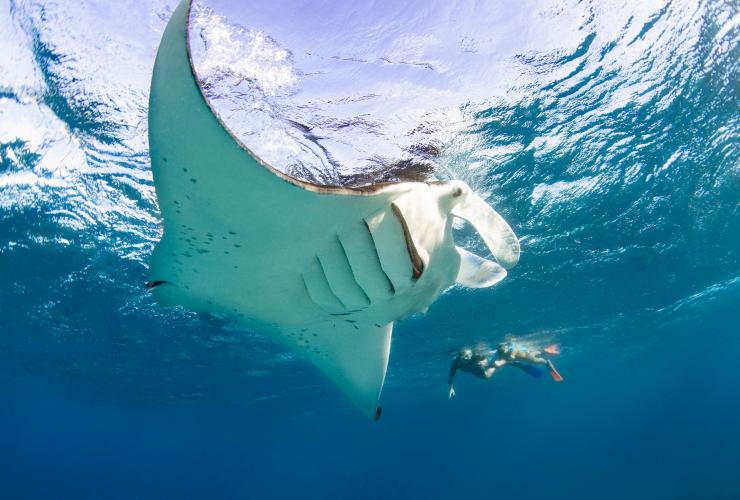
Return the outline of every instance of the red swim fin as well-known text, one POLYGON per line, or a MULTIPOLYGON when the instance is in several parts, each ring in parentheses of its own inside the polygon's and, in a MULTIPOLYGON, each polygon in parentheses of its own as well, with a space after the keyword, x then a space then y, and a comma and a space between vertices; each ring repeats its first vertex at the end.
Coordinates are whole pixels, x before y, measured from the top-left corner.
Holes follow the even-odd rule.
POLYGON ((554 381, 558 382, 562 382, 563 381, 563 377, 556 371, 554 367, 550 367, 550 374, 554 381))
POLYGON ((547 346, 542 350, 546 353, 552 355, 559 355, 560 353, 560 349, 559 345, 555 344, 552 344, 547 346))

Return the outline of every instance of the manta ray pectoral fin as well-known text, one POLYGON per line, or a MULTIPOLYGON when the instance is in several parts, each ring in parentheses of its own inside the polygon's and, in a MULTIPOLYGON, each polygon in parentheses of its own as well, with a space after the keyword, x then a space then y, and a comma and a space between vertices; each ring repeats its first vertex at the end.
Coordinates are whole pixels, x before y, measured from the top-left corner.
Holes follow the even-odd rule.
POLYGON ((505 278, 507 274, 506 270, 498 264, 474 254, 460 247, 455 247, 461 259, 460 268, 456 279, 456 283, 471 288, 484 288, 492 286, 505 278))
POLYGON ((301 344, 307 357, 311 361, 364 413, 372 418, 376 418, 378 413, 378 402, 384 381, 388 362, 393 323, 383 326, 354 323, 350 320, 339 320, 332 323, 323 323, 309 328, 309 341, 301 344))
POLYGON ((471 191, 467 191, 463 198, 451 211, 452 215, 462 218, 472 224, 480 235, 489 249, 500 265, 507 269, 516 265, 520 255, 520 247, 518 239, 506 221, 489 205, 471 191))

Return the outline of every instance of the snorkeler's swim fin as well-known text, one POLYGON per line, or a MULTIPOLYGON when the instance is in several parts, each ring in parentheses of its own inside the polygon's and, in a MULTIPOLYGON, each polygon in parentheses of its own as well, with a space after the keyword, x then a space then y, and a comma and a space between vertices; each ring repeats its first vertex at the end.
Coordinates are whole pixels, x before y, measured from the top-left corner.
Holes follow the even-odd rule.
POLYGON ((552 365, 549 368, 549 370, 550 374, 553 380, 557 382, 562 382, 563 378, 552 365))
POLYGON ((552 355, 559 355, 560 353, 560 349, 559 345, 555 344, 552 344, 547 346, 542 350, 546 353, 552 355))
POLYGON ((542 378, 543 374, 543 370, 537 367, 531 365, 515 362, 514 361, 513 365, 519 368, 529 375, 535 378, 542 378))

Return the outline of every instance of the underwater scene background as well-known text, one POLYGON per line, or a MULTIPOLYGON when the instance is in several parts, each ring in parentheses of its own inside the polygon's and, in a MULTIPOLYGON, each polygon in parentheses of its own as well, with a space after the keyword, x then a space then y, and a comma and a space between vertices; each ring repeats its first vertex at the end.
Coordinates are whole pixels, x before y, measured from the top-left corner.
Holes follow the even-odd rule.
MULTIPOLYGON (((473 102, 460 105, 465 126, 439 139, 441 153, 428 160, 440 177, 461 179, 497 208, 521 238, 523 256, 506 280, 488 290, 450 289, 425 313, 396 325, 380 422, 366 420, 310 365, 259 333, 242 330, 227 319, 157 306, 145 288, 148 258, 162 231, 148 160, 147 128, 148 88, 158 42, 177 1, 0 2, 0 498, 422 498, 504 497, 551 498, 740 499, 740 387, 736 373, 740 317, 738 95, 740 15, 734 1, 488 3, 501 11, 501 21, 465 44, 472 49, 491 46, 500 50, 473 102), (562 385, 505 370, 486 382, 458 376, 456 399, 447 400, 446 376, 453 353, 462 345, 495 344, 509 334, 535 344, 560 343, 562 385)), ((485 249, 466 228, 459 229, 469 248, 485 249)))

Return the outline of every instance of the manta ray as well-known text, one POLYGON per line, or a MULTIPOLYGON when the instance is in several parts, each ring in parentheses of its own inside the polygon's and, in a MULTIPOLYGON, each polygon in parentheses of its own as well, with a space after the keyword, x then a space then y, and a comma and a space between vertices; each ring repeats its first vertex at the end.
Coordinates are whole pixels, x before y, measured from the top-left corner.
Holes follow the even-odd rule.
POLYGON ((427 309, 444 290, 455 284, 479 289, 497 284, 519 260, 520 248, 516 235, 500 215, 461 181, 387 183, 354 188, 313 184, 290 177, 260 159, 241 143, 210 107, 192 66, 187 38, 189 0, 182 1, 167 24, 158 52, 152 78, 149 117, 150 154, 156 193, 163 220, 163 235, 151 256, 149 287, 159 304, 230 316, 250 329, 272 337, 313 363, 364 413, 372 418, 380 417, 379 399, 387 368, 394 322, 427 309), (469 222, 482 238, 495 260, 485 259, 455 245, 452 223, 456 217, 469 222))

